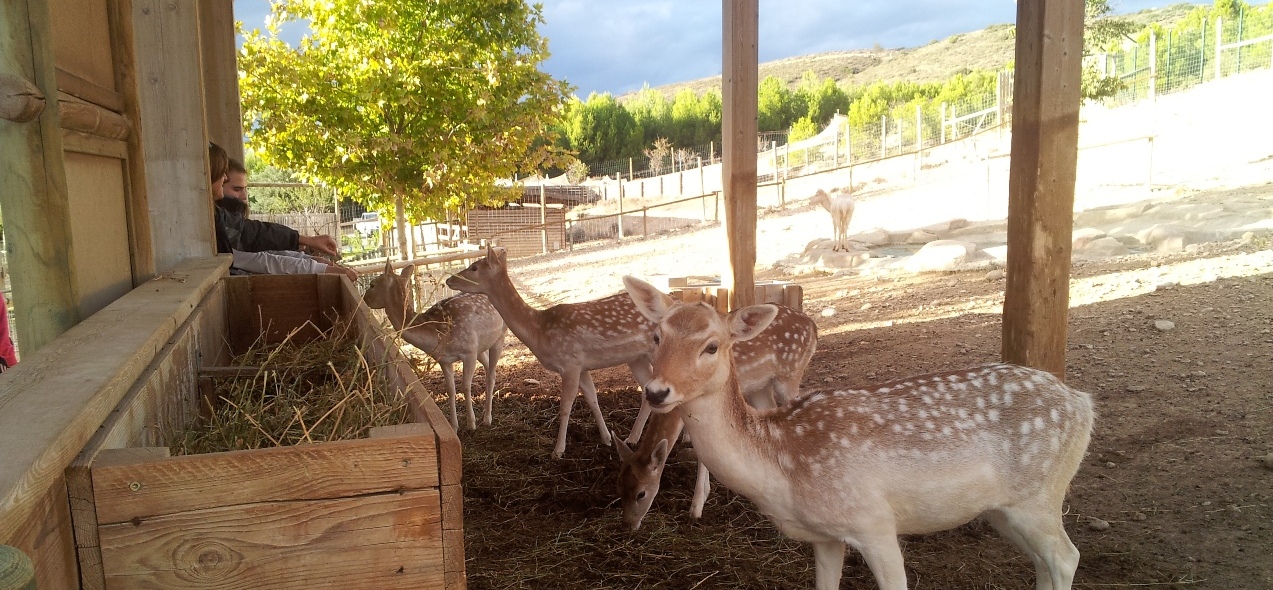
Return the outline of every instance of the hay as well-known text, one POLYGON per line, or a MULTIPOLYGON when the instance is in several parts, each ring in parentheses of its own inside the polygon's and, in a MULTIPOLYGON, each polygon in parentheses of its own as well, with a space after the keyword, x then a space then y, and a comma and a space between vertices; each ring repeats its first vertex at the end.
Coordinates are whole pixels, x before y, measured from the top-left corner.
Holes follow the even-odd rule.
POLYGON ((378 365, 366 358, 352 335, 350 322, 341 322, 318 338, 300 342, 294 337, 304 329, 315 329, 312 324, 293 331, 280 344, 268 345, 258 342, 232 362, 236 365, 261 367, 255 374, 247 377, 217 379, 215 385, 215 407, 210 419, 193 424, 168 438, 172 455, 209 453, 362 438, 371 427, 406 423, 409 417, 406 396, 396 388, 390 388, 378 365))

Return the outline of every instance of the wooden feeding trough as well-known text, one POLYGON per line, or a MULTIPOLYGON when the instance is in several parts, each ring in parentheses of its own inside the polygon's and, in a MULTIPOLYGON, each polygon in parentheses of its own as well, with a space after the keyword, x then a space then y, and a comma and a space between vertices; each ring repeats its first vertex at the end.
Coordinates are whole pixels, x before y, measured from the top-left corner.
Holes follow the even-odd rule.
POLYGON ((82 588, 465 588, 462 524, 461 457, 458 439, 389 335, 370 314, 353 285, 335 275, 225 277, 213 286, 100 428, 65 472, 82 588), (169 457, 165 437, 174 424, 197 419, 211 380, 241 371, 224 363, 259 340, 267 343, 316 337, 341 321, 349 321, 362 354, 386 372, 385 387, 406 393, 409 416, 408 423, 374 428, 367 438, 247 450, 169 457))
MULTIPOLYGON (((688 277, 664 276, 650 277, 651 283, 674 298, 687 303, 704 302, 723 312, 730 311, 730 300, 729 289, 721 286, 720 280, 698 280, 688 277)), ((787 281, 771 280, 769 281, 756 281, 753 287, 754 303, 777 303, 803 312, 803 287, 787 281)))

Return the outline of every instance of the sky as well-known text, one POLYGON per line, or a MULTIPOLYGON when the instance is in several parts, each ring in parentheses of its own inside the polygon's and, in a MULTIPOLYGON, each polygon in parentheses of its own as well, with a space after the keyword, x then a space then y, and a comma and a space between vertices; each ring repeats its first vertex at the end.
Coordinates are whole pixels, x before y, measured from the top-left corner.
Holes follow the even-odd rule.
MULTIPOLYGON (((715 0, 541 0, 546 23, 539 32, 548 39, 551 56, 543 65, 547 72, 574 85, 581 99, 593 92, 621 95, 646 85, 655 86, 719 75, 722 68, 722 3, 715 0)), ((816 53, 870 48, 876 45, 887 48, 918 47, 954 34, 974 31, 992 24, 1015 22, 1015 0, 759 0, 759 57, 761 62, 816 53)), ((235 17, 249 29, 263 27, 270 0, 234 0, 235 17)), ((1165 0, 1109 0, 1116 13, 1122 14, 1177 3, 1165 0)), ((284 40, 295 41, 306 31, 304 25, 295 25, 283 31, 284 40)))

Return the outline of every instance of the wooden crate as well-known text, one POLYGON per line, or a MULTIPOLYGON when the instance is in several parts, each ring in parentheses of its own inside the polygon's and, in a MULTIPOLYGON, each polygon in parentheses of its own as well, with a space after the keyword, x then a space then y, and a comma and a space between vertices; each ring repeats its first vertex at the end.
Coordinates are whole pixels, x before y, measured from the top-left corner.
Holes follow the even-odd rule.
MULTIPOLYGON (((66 472, 82 588, 329 588, 347 590, 362 588, 464 588, 460 441, 391 338, 371 315, 353 285, 335 275, 227 277, 205 297, 188 323, 192 329, 179 332, 152 365, 161 371, 190 371, 177 385, 158 392, 144 375, 66 472), (160 424, 196 419, 200 384, 209 374, 226 373, 225 359, 261 338, 273 343, 309 323, 322 330, 343 318, 353 318, 361 348, 369 359, 385 359, 390 386, 407 393, 412 422, 374 429, 368 439, 168 458, 160 424)), ((310 327, 292 338, 312 337, 319 332, 310 327)))
MULTIPOLYGON (((685 277, 665 276, 652 277, 652 284, 669 294, 674 298, 687 303, 704 302, 723 312, 730 312, 730 302, 729 289, 720 286, 719 280, 694 282, 685 277)), ((757 281, 754 287, 754 303, 772 303, 781 304, 803 313, 803 289, 800 285, 785 281, 767 280, 757 281)))

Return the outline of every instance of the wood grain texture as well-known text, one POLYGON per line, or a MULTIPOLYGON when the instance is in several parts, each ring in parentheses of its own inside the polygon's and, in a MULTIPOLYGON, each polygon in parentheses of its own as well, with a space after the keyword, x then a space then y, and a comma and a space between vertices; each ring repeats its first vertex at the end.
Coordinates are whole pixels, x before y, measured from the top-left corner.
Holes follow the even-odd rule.
POLYGON ((129 180, 129 190, 127 208, 134 280, 134 284, 139 284, 153 277, 155 272, 155 257, 148 200, 145 159, 141 136, 142 124, 139 103, 139 92, 133 23, 132 0, 107 0, 107 17, 111 42, 115 83, 121 105, 119 112, 132 123, 133 131, 128 138, 126 164, 129 180))
POLYGON ((233 0, 197 0, 200 31, 199 36, 202 56, 207 128, 209 140, 217 143, 225 149, 229 156, 244 162, 243 131, 238 76, 233 0))
POLYGON ((294 588, 343 590, 405 588, 438 588, 444 585, 442 539, 436 490, 413 490, 400 493, 375 494, 352 498, 278 502, 262 501, 244 505, 226 506, 143 519, 137 522, 101 526, 101 535, 107 588, 128 589, 167 588, 241 590, 294 588))
POLYGON ((754 303, 754 278, 756 255, 756 180, 757 162, 756 153, 758 90, 758 0, 723 0, 723 133, 722 170, 726 208, 724 224, 729 251, 728 266, 722 273, 722 287, 729 288, 733 297, 731 310, 754 303))
POLYGON ((1018 3, 1010 172, 1006 288, 1003 316, 1002 358, 1008 362, 1045 370, 1064 379, 1074 194, 1077 152, 1084 11, 1083 3, 1066 0, 1041 0, 1018 3))
POLYGON ((122 115, 108 109, 63 93, 59 98, 58 104, 61 126, 65 129, 78 131, 106 139, 125 140, 132 134, 132 123, 122 115))
MULTIPOLYGON (((69 465, 212 286, 227 270, 229 259, 203 259, 189 261, 171 275, 143 284, 42 349, 24 357, 23 362, 5 373, 4 385, 0 388, 0 448, 4 449, 5 460, 0 463, 0 544, 22 533, 29 517, 55 486, 60 485, 65 467, 69 465)), ((60 489, 62 506, 66 506, 66 490, 60 489)))
MULTIPOLYGON (((265 343, 280 343, 297 329, 293 342, 303 342, 319 336, 318 327, 325 323, 324 313, 333 311, 330 307, 325 310, 320 308, 317 275, 259 275, 226 277, 232 305, 227 308, 231 342, 238 353, 244 350, 259 338, 265 343)), ((329 299, 327 303, 335 303, 329 299)))
POLYGON ((368 439, 328 442, 319 444, 175 457, 166 460, 127 465, 93 467, 92 474, 99 523, 105 525, 195 510, 257 502, 307 500, 435 487, 438 483, 436 444, 432 437, 406 437, 374 440, 368 439))

